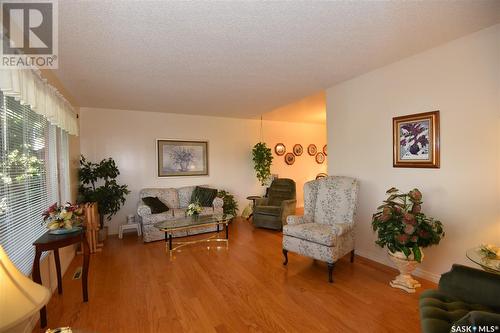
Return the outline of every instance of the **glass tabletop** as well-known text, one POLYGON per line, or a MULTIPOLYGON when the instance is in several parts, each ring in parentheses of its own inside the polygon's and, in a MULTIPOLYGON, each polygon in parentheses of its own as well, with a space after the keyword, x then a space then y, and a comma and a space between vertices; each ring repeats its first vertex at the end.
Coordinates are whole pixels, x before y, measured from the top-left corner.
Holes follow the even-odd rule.
POLYGON ((488 258, 481 252, 480 247, 476 247, 466 251, 466 255, 468 259, 477 264, 481 266, 484 270, 495 273, 500 274, 500 258, 488 258))
POLYGON ((153 225, 157 228, 163 231, 169 231, 182 229, 186 229, 194 227, 222 224, 228 223, 234 216, 229 214, 211 214, 213 215, 191 216, 175 218, 159 222, 153 225))

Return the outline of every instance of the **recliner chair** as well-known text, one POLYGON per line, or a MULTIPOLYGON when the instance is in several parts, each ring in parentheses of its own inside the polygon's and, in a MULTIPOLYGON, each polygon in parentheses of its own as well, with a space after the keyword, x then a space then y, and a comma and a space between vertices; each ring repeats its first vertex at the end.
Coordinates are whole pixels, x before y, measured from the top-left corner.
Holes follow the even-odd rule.
POLYGON ((256 200, 254 209, 253 210, 253 224, 257 227, 279 230, 281 230, 286 221, 287 216, 294 214, 296 207, 296 184, 292 179, 280 178, 274 180, 269 188, 268 197, 259 199, 256 200))

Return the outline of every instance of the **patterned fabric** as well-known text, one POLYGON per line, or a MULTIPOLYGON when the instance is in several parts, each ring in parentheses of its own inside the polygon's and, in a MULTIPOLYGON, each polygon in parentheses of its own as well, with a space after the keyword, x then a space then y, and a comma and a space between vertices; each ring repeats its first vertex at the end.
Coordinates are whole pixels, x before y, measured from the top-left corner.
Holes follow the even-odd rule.
POLYGON ((288 225, 283 227, 283 248, 287 250, 330 263, 334 262, 354 249, 354 221, 357 199, 358 183, 355 179, 347 177, 330 176, 325 178, 308 182, 304 186, 304 217, 292 215, 287 218, 288 225))
POLYGON ((315 211, 314 212, 314 220, 316 223, 327 224, 347 223, 352 224, 355 210, 358 186, 356 180, 348 177, 325 177, 325 178, 318 180, 318 187, 315 211))
POLYGON ((348 231, 344 224, 331 225, 315 223, 303 223, 296 225, 287 225, 283 227, 283 235, 291 236, 297 238, 320 244, 327 246, 334 246, 334 242, 336 241, 337 237, 343 234, 348 231))
POLYGON ((195 188, 195 186, 187 186, 183 187, 177 188, 179 200, 179 207, 182 208, 186 208, 190 203, 192 194, 195 188))
POLYGON ((218 208, 222 209, 223 208, 224 202, 222 198, 220 198, 216 197, 213 202, 213 205, 214 209, 218 209, 218 208))
POLYGON ((283 238, 283 248, 290 251, 322 261, 329 263, 333 263, 343 256, 347 254, 354 249, 354 240, 351 233, 348 233, 341 236, 337 237, 335 246, 328 246, 286 235, 283 238))
POLYGON ((169 210, 168 206, 167 206, 160 200, 156 197, 143 197, 142 200, 144 204, 148 206, 153 214, 156 214, 165 212, 169 210))
POLYGON ((171 209, 174 208, 179 208, 179 198, 178 194, 177 189, 173 188, 147 188, 140 191, 140 198, 149 197, 157 197, 165 204, 171 209))

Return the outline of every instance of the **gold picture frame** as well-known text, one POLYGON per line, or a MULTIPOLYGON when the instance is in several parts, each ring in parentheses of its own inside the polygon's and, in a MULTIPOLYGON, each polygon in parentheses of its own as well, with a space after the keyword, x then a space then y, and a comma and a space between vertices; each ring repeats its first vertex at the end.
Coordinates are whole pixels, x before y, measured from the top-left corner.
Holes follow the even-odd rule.
POLYGON ((440 168, 440 115, 439 111, 428 112, 396 117, 393 118, 393 167, 422 168, 440 168))
POLYGON ((209 168, 208 159, 208 141, 195 141, 169 140, 157 139, 157 173, 158 177, 198 176, 207 176, 209 168))

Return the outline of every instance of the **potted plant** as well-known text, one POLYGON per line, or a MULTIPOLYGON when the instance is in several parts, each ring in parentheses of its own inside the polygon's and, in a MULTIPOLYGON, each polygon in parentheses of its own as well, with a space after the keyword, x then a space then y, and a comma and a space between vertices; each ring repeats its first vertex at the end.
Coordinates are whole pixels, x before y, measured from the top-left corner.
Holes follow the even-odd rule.
POLYGON ((79 177, 80 183, 78 192, 78 202, 82 203, 87 202, 97 202, 100 216, 100 226, 103 231, 105 217, 109 221, 119 210, 125 202, 126 195, 130 193, 126 185, 119 185, 116 180, 120 173, 113 158, 104 159, 98 163, 94 163, 86 160, 82 154, 80 161, 79 177))
POLYGON ((189 204, 186 211, 186 215, 189 216, 193 216, 191 217, 197 218, 199 215, 203 210, 202 206, 201 205, 197 200, 196 202, 192 203, 189 204))
POLYGON ((415 288, 421 285, 411 277, 411 274, 416 267, 423 259, 423 255, 422 248, 438 244, 445 234, 441 222, 432 218, 427 217, 422 211, 422 194, 418 189, 414 189, 406 193, 402 193, 397 189, 393 187, 386 192, 388 197, 373 215, 372 222, 373 229, 377 234, 378 238, 375 243, 382 247, 387 247, 389 253, 389 257, 395 264, 401 273, 396 279, 391 282, 391 286, 405 290, 409 292, 415 292, 415 288))
POLYGON ((217 196, 218 197, 223 199, 223 213, 227 215, 237 216, 238 204, 234 198, 234 196, 228 192, 224 190, 219 190, 217 196))
POLYGON ((255 172, 256 170, 256 175, 262 186, 265 186, 267 181, 271 175, 271 171, 270 169, 272 162, 273 158, 271 150, 264 142, 259 142, 254 146, 252 151, 254 166, 255 172))

